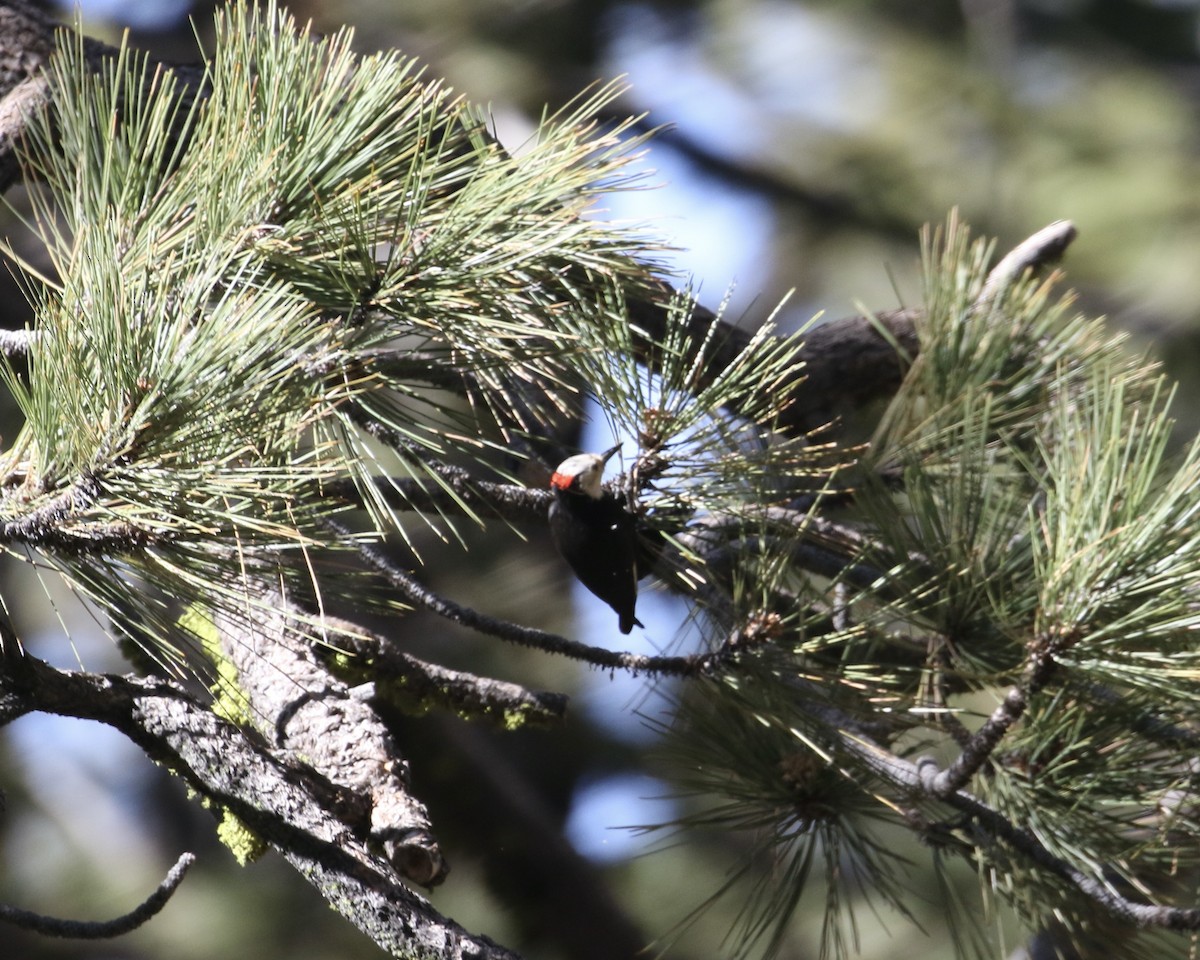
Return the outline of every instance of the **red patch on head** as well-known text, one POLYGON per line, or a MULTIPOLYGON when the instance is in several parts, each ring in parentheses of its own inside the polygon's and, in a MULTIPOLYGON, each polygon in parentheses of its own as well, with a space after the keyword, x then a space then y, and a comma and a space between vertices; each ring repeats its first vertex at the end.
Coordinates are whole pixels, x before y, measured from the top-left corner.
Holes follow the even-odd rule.
POLYGON ((555 489, 564 490, 569 490, 577 479, 577 476, 568 475, 556 472, 551 475, 550 486, 555 489))

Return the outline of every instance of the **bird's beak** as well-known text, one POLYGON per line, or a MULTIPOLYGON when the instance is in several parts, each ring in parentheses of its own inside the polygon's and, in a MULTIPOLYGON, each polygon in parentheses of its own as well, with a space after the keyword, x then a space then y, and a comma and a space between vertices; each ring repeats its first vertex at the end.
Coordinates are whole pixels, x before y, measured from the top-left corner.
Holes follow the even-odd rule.
POLYGON ((623 443, 617 443, 616 445, 601 454, 601 463, 607 463, 608 460, 621 449, 623 443))

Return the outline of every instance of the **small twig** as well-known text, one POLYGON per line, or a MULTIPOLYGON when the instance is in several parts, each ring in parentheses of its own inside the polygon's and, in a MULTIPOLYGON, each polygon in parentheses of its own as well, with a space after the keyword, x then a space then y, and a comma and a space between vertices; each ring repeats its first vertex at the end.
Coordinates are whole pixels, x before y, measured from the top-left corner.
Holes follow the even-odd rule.
MULTIPOLYGON (((948 767, 932 776, 926 783, 927 790, 934 796, 945 797, 963 788, 988 760, 1001 740, 1026 711, 1030 697, 1043 687, 1056 667, 1049 649, 1041 649, 1031 657, 1021 682, 1013 686, 985 723, 965 742, 959 755, 948 767)), ((923 762, 918 765, 923 775, 930 772, 930 765, 923 762)))
POLYGON ((333 521, 326 521, 327 526, 351 543, 366 563, 384 578, 410 602, 454 622, 505 641, 573 659, 603 668, 628 670, 632 672, 689 676, 707 671, 718 658, 718 654, 666 657, 648 656, 586 645, 555 634, 485 615, 447 599, 430 590, 371 547, 353 539, 348 529, 333 521))
MULTIPOLYGON (((348 625, 351 629, 336 636, 336 650, 318 644, 313 651, 328 664, 336 676, 358 682, 380 681, 384 689, 376 689, 374 697, 391 702, 397 699, 394 689, 404 698, 419 702, 424 707, 438 703, 460 717, 483 717, 510 725, 516 722, 546 724, 561 721, 566 712, 567 696, 557 693, 530 691, 516 684, 454 670, 424 661, 399 650, 384 637, 356 625, 348 625), (346 652, 361 662, 347 662, 336 655, 346 652)), ((327 618, 336 627, 341 622, 327 618)))
MULTIPOLYGON (((846 581, 865 587, 874 586, 885 577, 882 568, 849 562, 868 542, 862 534, 847 525, 825 519, 807 510, 796 510, 784 507, 764 507, 747 513, 710 515, 697 520, 678 535, 685 542, 699 544, 709 539, 711 534, 727 531, 743 533, 748 523, 758 521, 783 527, 796 535, 791 542, 794 558, 806 569, 823 576, 840 576, 846 581)), ((403 510, 483 508, 508 521, 544 524, 552 497, 551 491, 476 479, 464 468, 428 461, 424 465, 437 475, 442 485, 422 483, 410 478, 378 478, 374 481, 390 507, 403 510)), ((325 490, 345 499, 358 499, 358 492, 353 481, 345 480, 326 485, 325 490)))
POLYGON ((181 883, 188 870, 196 859, 193 853, 183 853, 155 891, 133 911, 109 921, 83 921, 55 918, 0 903, 0 920, 41 935, 63 938, 92 940, 112 938, 123 935, 143 925, 163 909, 181 883))
MULTIPOLYGON (((513 522, 545 523, 552 496, 551 491, 473 478, 464 468, 426 461, 425 466, 438 476, 440 483, 421 482, 412 478, 377 477, 373 482, 388 506, 399 511, 451 510, 464 513, 464 507, 483 508, 501 518, 513 522)), ((342 499, 355 502, 361 502, 361 494, 353 480, 341 480, 325 485, 323 489, 342 499)))

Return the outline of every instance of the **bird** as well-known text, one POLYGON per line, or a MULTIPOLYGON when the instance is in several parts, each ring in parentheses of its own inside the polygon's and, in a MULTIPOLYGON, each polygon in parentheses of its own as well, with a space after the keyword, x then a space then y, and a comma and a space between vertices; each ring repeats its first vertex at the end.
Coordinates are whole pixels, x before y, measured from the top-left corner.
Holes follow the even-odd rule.
POLYGON ((602 487, 601 479, 605 464, 621 448, 619 444, 601 454, 585 453, 567 457, 551 475, 550 486, 555 495, 549 511, 549 526, 556 547, 582 584, 611 607, 618 615, 620 633, 629 634, 634 626, 644 626, 636 617, 638 539, 635 520, 620 497, 602 487))

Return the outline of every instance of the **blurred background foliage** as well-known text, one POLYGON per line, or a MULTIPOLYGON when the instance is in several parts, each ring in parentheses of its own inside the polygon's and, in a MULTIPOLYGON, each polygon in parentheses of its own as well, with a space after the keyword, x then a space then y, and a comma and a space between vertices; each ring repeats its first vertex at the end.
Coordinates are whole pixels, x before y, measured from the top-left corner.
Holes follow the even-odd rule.
MULTIPOLYGON (((594 80, 625 74, 631 86, 619 108, 663 129, 645 162, 656 189, 615 197, 610 215, 647 223, 679 249, 672 259, 714 305, 733 283, 732 312, 755 324, 791 289, 785 322, 914 303, 918 294, 916 230, 957 205, 976 230, 1009 245, 1056 218, 1073 219, 1082 233, 1068 256, 1069 279, 1087 312, 1102 313, 1154 349, 1183 387, 1177 410, 1182 437, 1199 428, 1200 204, 1193 195, 1200 171, 1200 0, 671 0, 641 3, 590 0, 295 0, 290 8, 325 29, 352 23, 362 51, 396 47, 419 57, 470 99, 490 105, 502 139, 520 143, 546 105, 558 107, 594 80)), ((621 957, 682 919, 747 855, 739 837, 693 838, 646 857, 648 837, 623 827, 666 820, 681 812, 653 754, 668 700, 641 680, 607 676, 475 637, 417 613, 389 631, 408 649, 437 661, 572 694, 574 710, 564 729, 503 735, 445 717, 395 718, 399 736, 454 868, 433 898, 441 911, 534 959, 621 957)), ((0 736, 0 784, 7 794, 0 830, 0 900, 80 919, 115 915, 143 898, 182 849, 200 851, 202 859, 163 916, 113 944, 71 944, 0 931, 0 956, 17 960, 241 957, 351 960, 380 953, 324 905, 290 869, 272 857, 241 870, 215 841, 212 820, 120 736, 85 725, 34 717, 15 723, 0 736)), ((420 544, 434 588, 488 612, 600 643, 616 642, 608 611, 577 591, 545 538, 497 532, 475 536, 468 554, 434 542, 420 544)), ((0 588, 33 652, 63 666, 126 669, 83 611, 45 591, 28 565, 0 565, 0 588)), ((203 42, 213 4, 170 0, 84 1, 85 30, 113 41, 127 24, 134 44, 164 59, 195 60, 194 16, 203 42)), ((948 957, 941 892, 931 876, 924 890, 926 939, 908 924, 864 911, 859 915, 862 955, 948 957)), ((686 649, 696 638, 675 629, 683 613, 670 599, 650 593, 639 606, 649 649, 686 649)), ((705 912, 670 955, 716 958, 737 902, 705 912)), ((813 956, 822 904, 817 894, 782 956, 813 956)), ((1 323, 19 328, 29 311, 7 277, 1 323)), ((16 435, 10 403, 0 410, 0 435, 16 435)))

